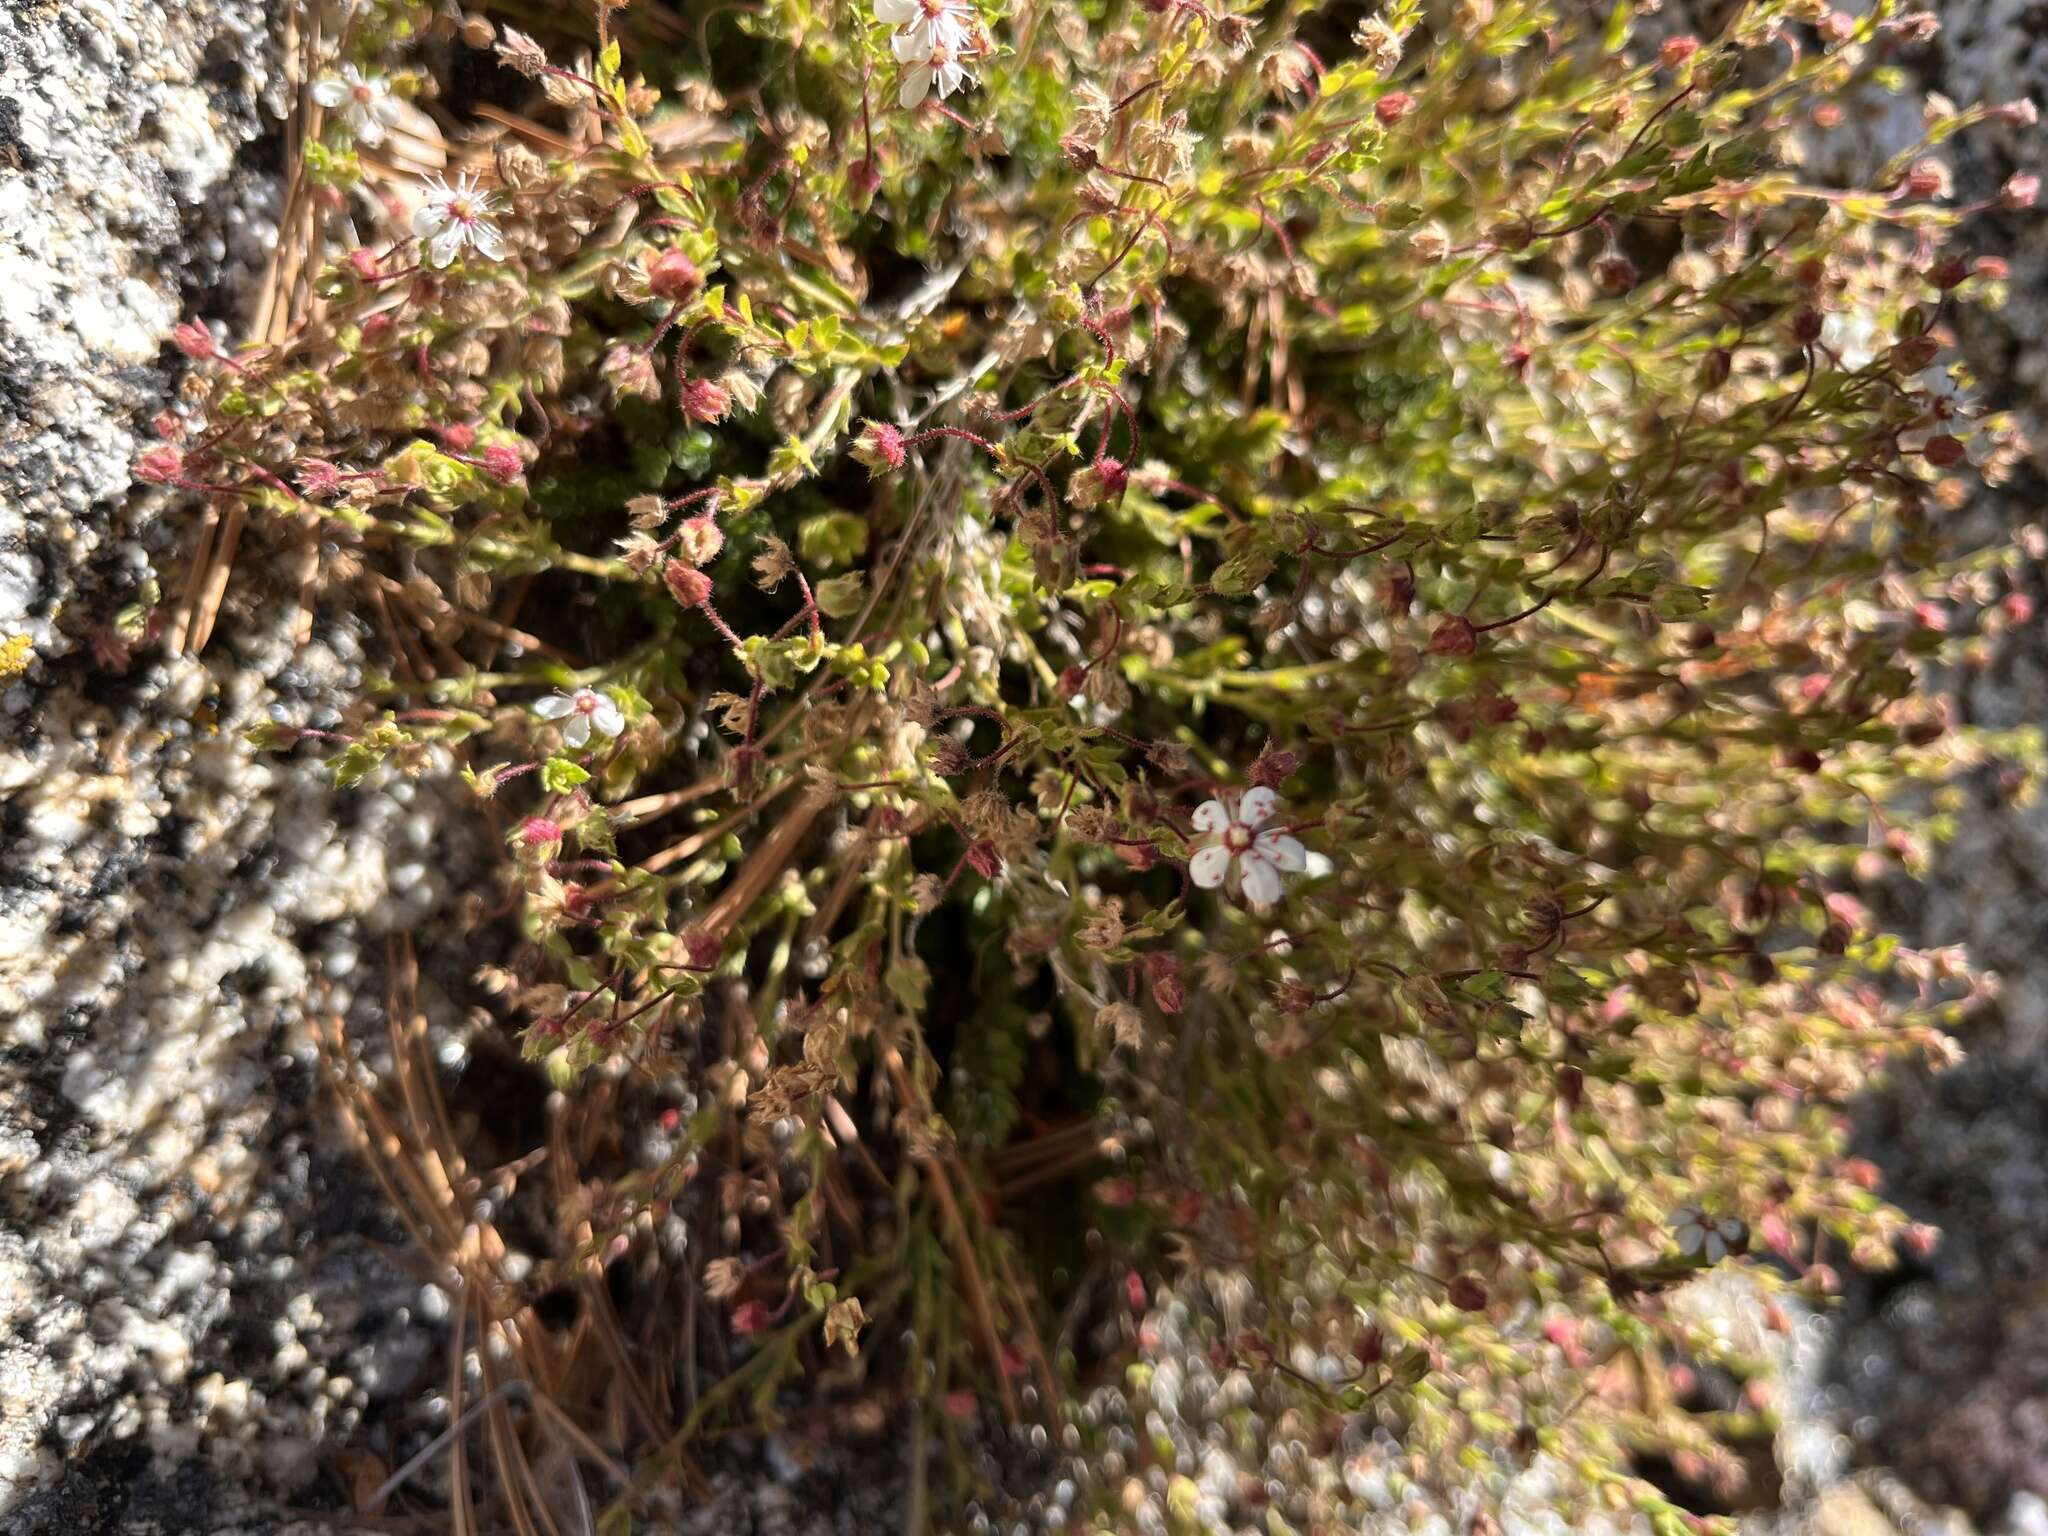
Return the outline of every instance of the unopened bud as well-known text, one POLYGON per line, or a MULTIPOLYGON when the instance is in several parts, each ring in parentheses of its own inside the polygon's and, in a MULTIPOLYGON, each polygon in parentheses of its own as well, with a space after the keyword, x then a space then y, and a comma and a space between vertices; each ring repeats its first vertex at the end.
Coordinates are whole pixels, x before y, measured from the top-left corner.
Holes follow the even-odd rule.
POLYGON ((891 423, 869 420, 851 450, 855 459, 877 476, 900 470, 906 461, 907 445, 902 431, 891 423))
POLYGON ((524 463, 520 452, 513 444, 501 440, 486 445, 479 456, 486 473, 499 484, 508 484, 518 479, 524 471, 524 463))
POLYGON ((658 298, 674 302, 689 300, 702 288, 702 274, 695 262, 682 251, 671 249, 663 252, 648 269, 649 290, 658 298))
POLYGON ((692 421, 714 424, 723 421, 731 408, 731 394, 725 387, 714 381, 697 377, 685 379, 680 388, 679 399, 683 414, 692 421))
POLYGON ((684 607, 693 609, 704 603, 712 591, 712 581, 699 570, 681 560, 671 559, 664 564, 662 575, 664 582, 677 602, 684 607))

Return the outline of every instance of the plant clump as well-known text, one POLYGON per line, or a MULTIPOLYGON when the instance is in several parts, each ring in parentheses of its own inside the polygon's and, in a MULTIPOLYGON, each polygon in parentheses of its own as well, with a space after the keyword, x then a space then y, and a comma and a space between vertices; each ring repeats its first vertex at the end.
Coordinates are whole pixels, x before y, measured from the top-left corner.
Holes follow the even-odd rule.
POLYGON ((1946 329, 1956 305, 1996 300, 2002 273, 1951 248, 1965 220, 1934 160, 1943 139, 2009 107, 1929 107, 1924 141, 1845 190, 1804 168, 1858 93, 1901 88, 1896 58, 1934 25, 1924 12, 1754 0, 1707 38, 1642 33, 1651 5, 1465 0, 1455 6, 893 0, 561 12, 543 35, 380 0, 339 41, 302 171, 324 190, 303 325, 261 349, 194 346, 190 398, 138 472, 235 508, 305 563, 305 601, 356 612, 385 658, 346 720, 277 724, 259 745, 326 754, 339 778, 460 771, 504 834, 510 953, 477 945, 492 1013, 569 1102, 601 1090, 637 1151, 575 1187, 538 1274, 476 1299, 478 1328, 510 1330, 548 1283, 635 1264, 637 1321, 674 1347, 573 1410, 593 1489, 619 1457, 613 1520, 662 1507, 725 1426, 878 1415, 909 1426, 920 1514, 1003 1507, 977 1445, 1008 1423, 1075 1469, 1040 1520, 1095 1530, 1332 1530, 1399 1513, 1404 1488, 1460 1485, 1497 1504, 1535 1475, 1571 1529, 1699 1524, 1631 1460, 1652 1451, 1724 1494, 1741 1476, 1729 1439, 1770 1420, 1768 1384, 1722 1398, 1672 1381, 1756 1371, 1676 1298, 1706 1268, 1742 1262, 1763 1290, 1825 1295, 1842 1269, 1926 1240, 1844 1156, 1843 1102, 1908 1052, 1940 1060, 1987 979, 1883 931, 1868 890, 1923 867, 1969 773, 2030 783, 2031 739, 1956 726, 1929 685, 2021 621, 2012 549, 1958 549, 1943 529, 1976 477, 2002 477, 2024 446, 1975 400, 1946 329), (401 97, 443 140, 433 176, 388 153, 401 97), (1202 1434, 1170 1429, 1192 1369, 1216 1410, 1202 1434))

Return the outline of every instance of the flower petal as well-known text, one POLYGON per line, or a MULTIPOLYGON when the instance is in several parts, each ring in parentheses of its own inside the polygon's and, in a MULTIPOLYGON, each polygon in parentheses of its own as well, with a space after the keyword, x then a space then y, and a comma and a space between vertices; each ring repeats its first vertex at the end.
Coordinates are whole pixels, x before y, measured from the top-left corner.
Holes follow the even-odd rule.
POLYGON ((464 231, 462 224, 451 221, 434 236, 428 246, 428 263, 437 268, 447 267, 463 245, 464 231))
POLYGON ((1274 863, 1278 869, 1288 872, 1300 872, 1307 867, 1307 855, 1304 845, 1297 839, 1275 828, 1261 832, 1254 839, 1255 848, 1274 863))
POLYGON ((571 712, 574 707, 574 700, 565 694, 556 693, 535 701, 532 707, 534 713, 543 719, 549 720, 558 719, 571 712))
POLYGON ((597 731, 608 737, 617 737, 622 730, 624 723, 622 712, 617 704, 609 698, 604 698, 590 715, 591 722, 597 731))
POLYGON ((1284 886, 1279 872, 1270 860, 1255 849, 1242 854, 1239 860, 1244 896, 1257 907, 1266 907, 1276 903, 1284 893, 1284 886))
POLYGON ((896 33, 891 40, 892 55, 900 62, 929 65, 931 51, 930 42, 921 26, 896 33))
POLYGON ((1706 1232, 1704 1242, 1704 1251, 1707 1261, 1711 1264, 1718 1264, 1727 1256, 1728 1246, 1716 1232, 1706 1232))
POLYGON ((423 238, 431 237, 447 226, 451 220, 446 206, 442 202, 430 199, 415 209, 411 217, 410 224, 413 235, 423 238))
POLYGON ((1699 1253, 1706 1238, 1706 1230, 1696 1223, 1687 1222, 1677 1228, 1677 1243, 1681 1253, 1689 1256, 1699 1253))
POLYGON ((479 220, 469 225, 469 238, 471 243, 480 254, 491 260, 503 260, 504 246, 501 232, 496 225, 487 220, 479 220))
POLYGON ((1194 813, 1192 823, 1197 832, 1215 834, 1223 832, 1229 824, 1229 812, 1220 799, 1210 799, 1199 806, 1194 813))
POLYGON ((315 81, 310 93, 317 104, 331 108, 338 106, 351 95, 350 86, 343 80, 332 76, 315 81))
POLYGON ((909 70, 899 91, 899 105, 906 110, 915 108, 923 102, 932 84, 932 74, 929 68, 920 66, 909 70))
POLYGON ((922 14, 922 7, 917 0, 875 0, 874 11, 878 21, 891 26, 900 26, 913 22, 922 14))
POLYGON ((562 736, 565 743, 572 748, 581 748, 588 743, 590 735, 590 716, 579 713, 568 716, 561 728, 562 736))
POLYGON ((1277 795, 1269 788, 1260 786, 1247 791, 1238 802, 1237 821, 1243 826, 1257 828, 1271 819, 1277 807, 1277 795))
POLYGON ((373 147, 381 144, 385 136, 384 128, 370 113, 358 107, 348 114, 349 125, 357 140, 363 145, 373 147))
POLYGON ((1197 851, 1189 861, 1189 872, 1194 884, 1203 889, 1213 889, 1222 884, 1230 868, 1231 858, 1229 850, 1220 844, 1213 844, 1197 851))

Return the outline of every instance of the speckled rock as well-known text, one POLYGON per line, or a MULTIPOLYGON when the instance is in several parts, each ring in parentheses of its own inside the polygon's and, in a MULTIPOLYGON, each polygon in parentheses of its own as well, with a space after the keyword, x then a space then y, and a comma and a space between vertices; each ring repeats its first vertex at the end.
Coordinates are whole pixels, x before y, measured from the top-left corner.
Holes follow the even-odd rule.
POLYGON ((416 928, 447 904, 463 845, 445 839, 429 792, 404 782, 336 796, 316 763, 255 756, 238 732, 276 712, 314 719, 358 678, 361 645, 346 616, 321 621, 310 646, 293 647, 286 608, 250 605, 198 661, 124 652, 106 641, 108 621, 179 548, 189 511, 161 495, 131 497, 130 460, 177 382, 169 329, 194 312, 232 325, 271 240, 276 122, 269 6, 261 0, 11 0, 0 7, 0 840, 0 1532, 270 1530, 267 1501, 307 1487, 325 1457, 379 1401, 406 1399, 427 1356, 416 1281, 387 1256, 401 1236, 358 1168, 322 1138, 311 1047, 301 1022, 311 987, 346 1014, 372 1011, 384 933, 416 928))
MULTIPOLYGON (((2003 981, 1998 1007, 1965 1035, 1965 1063, 1937 1077, 1914 1071, 1866 1102, 1859 1115, 1859 1150, 1883 1167, 1889 1196, 1945 1233, 1937 1252, 1890 1275, 1856 1279, 1839 1316, 1826 1394, 1863 1463, 1889 1467, 1931 1503, 1960 1505, 1989 1527, 2018 1529, 2048 1490, 2048 948, 2042 941, 2048 902, 2048 804, 2016 806, 1987 775, 1927 885, 1893 893, 1897 911, 1926 943, 1961 942, 2003 981)), ((1958 537, 1991 540, 2042 517, 2048 403, 2048 214, 1991 211, 1973 220, 1967 245, 2011 263, 2010 299, 2002 310, 1958 310, 1957 338, 1989 404, 2019 414, 2036 445, 2036 463, 2015 483, 1980 496, 1958 521, 1958 537)), ((1944 0, 1941 32, 1914 60, 1924 84, 1958 102, 2048 101, 2048 41, 2037 6, 2018 0, 1944 0)), ((1999 728, 2048 722, 2048 629, 2038 617, 2004 644, 1991 665, 1953 680, 1958 719, 1999 728)), ((1959 202, 1984 201, 2014 172, 2048 172, 2048 138, 2038 129, 1991 123, 1948 144, 1959 202)))

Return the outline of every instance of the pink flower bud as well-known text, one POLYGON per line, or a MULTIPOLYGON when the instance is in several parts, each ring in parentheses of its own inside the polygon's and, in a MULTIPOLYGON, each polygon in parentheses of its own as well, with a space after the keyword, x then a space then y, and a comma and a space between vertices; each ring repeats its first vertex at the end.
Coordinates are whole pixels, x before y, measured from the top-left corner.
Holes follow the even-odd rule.
POLYGON ((682 560, 671 559, 663 566, 663 579, 675 600, 686 609, 693 609, 703 604, 711 594, 712 584, 710 578, 682 560))
POLYGON ((445 447, 454 453, 466 453, 473 447, 475 440, 475 428, 467 423, 454 423, 438 429, 438 436, 445 447))
POLYGON ((1391 126, 1399 122, 1412 111, 1414 104, 1412 96, 1408 92, 1396 90, 1388 93, 1378 100, 1374 108, 1375 117, 1384 126, 1391 126))
POLYGON ((1477 631, 1468 619, 1454 615, 1442 620, 1431 635, 1428 647, 1430 654, 1449 657, 1471 656, 1477 649, 1477 631))
POLYGON ((865 425, 852 450, 854 457, 877 476, 901 469, 907 458, 907 446, 901 430, 889 423, 870 420, 865 425))
POLYGON ((1855 27, 1854 18, 1844 12, 1831 10, 1817 23, 1817 29, 1823 43, 1831 47, 1847 41, 1853 36, 1855 27))
POLYGON ((1299 769, 1303 756, 1297 751, 1267 747, 1251 766, 1249 777, 1255 785, 1277 790, 1299 769))
POLYGON ((1955 288, 1969 276, 1969 266, 1960 255, 1948 254, 1937 259, 1929 270, 1928 277, 1938 287, 1945 290, 1955 288))
POLYGON ((2022 211, 2034 207, 2038 200, 2040 191, 2040 177, 2030 174, 2016 174, 2007 180, 2001 190, 2000 202, 2008 211, 2022 211))
POLYGON ((1952 435, 1942 434, 1930 438, 1924 447, 1924 454, 1928 462, 1936 468, 1951 468, 1963 461, 1966 456, 1966 446, 1952 435))
POLYGON ((881 175, 871 159, 864 157, 854 162, 848 171, 848 183, 858 199, 864 202, 872 198, 881 185, 881 175))
POLYGON ((517 835, 521 843, 530 848, 562 841, 563 831, 559 824, 547 817, 533 816, 523 822, 519 828, 517 835))
POLYGON ((759 1301, 749 1301, 735 1308, 730 1315, 731 1329, 740 1336, 753 1336, 762 1332, 768 1327, 769 1315, 765 1304, 759 1301))
POLYGON ((1698 50, 1700 45, 1698 39, 1690 35, 1682 35, 1667 39, 1660 49, 1660 63, 1667 68, 1675 68, 1687 62, 1698 50))
POLYGON ((184 465, 182 453, 168 445, 160 445, 143 453, 135 465, 135 477, 148 483, 162 484, 174 482, 183 476, 184 465))
POLYGON ((501 484, 508 484, 520 477, 524 468, 522 456, 513 444, 503 441, 496 441, 485 446, 480 457, 485 472, 495 481, 501 484))
POLYGON ((679 557, 691 565, 701 566, 714 561, 723 548, 725 536, 713 518, 701 515, 685 521, 677 531, 675 545, 679 557))
POLYGON ((296 467, 299 487, 305 496, 315 499, 324 499, 339 493, 342 486, 342 471, 329 461, 311 457, 300 460, 296 467))
POLYGON ((2030 98, 2019 98, 1994 108, 1991 115, 2003 124, 2024 128, 2034 127, 2038 122, 2038 110, 2030 98))
POLYGON ((1146 956, 1145 969, 1150 984, 1153 1001, 1164 1014, 1177 1015, 1183 1011, 1185 1004, 1185 991, 1181 976, 1180 962, 1175 956, 1161 952, 1156 952, 1146 956))
POLYGON ((378 280, 382 274, 381 265, 375 253, 367 248, 360 247, 349 252, 348 263, 354 274, 361 281, 367 283, 378 280))
POLYGON ((680 390, 680 404, 684 415, 693 421, 709 424, 721 422, 729 412, 731 404, 731 394, 722 386, 711 380, 694 377, 683 380, 680 390))
POLYGON ((694 262, 682 251, 672 249, 663 252, 651 265, 648 272, 649 286, 654 295, 665 300, 680 302, 692 298, 702 288, 702 273, 694 262))
POLYGON ((1626 292, 1635 285, 1639 276, 1638 268, 1629 258, 1617 251, 1610 251, 1597 258, 1593 266, 1594 277, 1603 289, 1612 293, 1626 292))
POLYGON ((1905 181, 1905 190, 1913 197, 1923 199, 1931 198, 1944 194, 1949 181, 1946 170, 1938 161, 1924 158, 1914 162, 1908 171, 1905 181))
POLYGON ((218 350, 211 334, 203 325, 195 321, 187 321, 175 327, 172 334, 172 341, 177 350, 193 360, 207 360, 218 356, 218 350))

